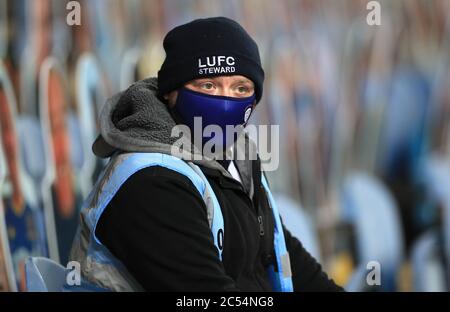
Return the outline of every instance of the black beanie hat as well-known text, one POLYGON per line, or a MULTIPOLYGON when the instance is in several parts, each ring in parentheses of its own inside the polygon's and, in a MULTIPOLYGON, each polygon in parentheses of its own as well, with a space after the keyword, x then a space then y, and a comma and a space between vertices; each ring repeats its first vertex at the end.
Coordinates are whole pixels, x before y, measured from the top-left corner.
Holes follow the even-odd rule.
POLYGON ((166 57, 158 73, 158 86, 160 95, 166 94, 181 87, 186 83, 192 80, 204 77, 231 75, 242 75, 252 80, 255 85, 255 94, 257 103, 261 99, 263 88, 264 72, 262 68, 257 44, 237 22, 225 17, 213 17, 215 18, 198 19, 175 28, 168 32, 164 39, 163 46, 166 53, 166 57))

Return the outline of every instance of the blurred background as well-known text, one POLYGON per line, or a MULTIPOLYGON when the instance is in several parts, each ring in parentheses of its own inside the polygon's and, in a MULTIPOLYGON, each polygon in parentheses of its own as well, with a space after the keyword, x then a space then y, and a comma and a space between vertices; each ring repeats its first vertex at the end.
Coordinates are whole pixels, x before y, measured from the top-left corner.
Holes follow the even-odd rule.
POLYGON ((0 0, 0 261, 0 291, 25 290, 24 261, 29 255, 49 257, 65 265, 78 221, 80 207, 105 162, 92 155, 91 145, 98 132, 97 115, 108 96, 126 88, 134 81, 156 75, 164 57, 161 40, 171 28, 196 18, 221 15, 236 19, 254 37, 259 45, 266 76, 263 98, 251 120, 252 124, 280 124, 280 167, 267 175, 286 225, 337 282, 352 291, 449 291, 450 276, 450 0, 413 0, 381 1, 381 26, 368 26, 366 0, 278 0, 183 0, 80 0, 68 9, 66 0, 0 0), (66 16, 80 7, 81 25, 68 26, 66 16))

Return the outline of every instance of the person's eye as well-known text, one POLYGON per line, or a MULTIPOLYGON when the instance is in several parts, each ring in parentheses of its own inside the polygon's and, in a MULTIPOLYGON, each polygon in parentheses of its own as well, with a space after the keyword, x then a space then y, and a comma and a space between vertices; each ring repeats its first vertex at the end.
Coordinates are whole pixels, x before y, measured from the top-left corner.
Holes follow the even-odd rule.
POLYGON ((206 82, 204 83, 203 83, 199 86, 204 90, 213 90, 214 86, 215 85, 211 82, 206 82))
POLYGON ((241 85, 237 87, 236 90, 239 94, 247 94, 252 92, 252 89, 249 87, 245 85, 241 85))
POLYGON ((242 93, 246 93, 249 92, 249 88, 248 88, 244 86, 239 86, 238 88, 238 92, 242 93))

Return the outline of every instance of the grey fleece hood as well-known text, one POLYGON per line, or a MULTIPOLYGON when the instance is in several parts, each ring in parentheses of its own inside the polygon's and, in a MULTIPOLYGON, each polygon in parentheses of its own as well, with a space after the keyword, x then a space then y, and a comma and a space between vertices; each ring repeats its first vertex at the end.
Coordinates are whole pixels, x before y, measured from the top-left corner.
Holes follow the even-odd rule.
POLYGON ((157 94, 157 82, 156 78, 151 78, 134 83, 126 90, 116 94, 107 100, 100 113, 100 135, 93 145, 93 152, 98 156, 104 158, 110 157, 116 150, 132 152, 153 152, 170 153, 171 145, 175 143, 176 138, 171 137, 172 128, 176 125, 165 104, 158 99, 157 94))
MULTIPOLYGON (((173 146, 177 145, 178 138, 171 135, 176 124, 167 107, 158 97, 157 78, 149 78, 132 84, 127 90, 118 93, 107 100, 100 113, 100 134, 92 146, 94 154, 102 158, 107 158, 118 152, 149 152, 171 154, 173 146)), ((192 145, 188 148, 184 144, 181 152, 182 158, 203 166, 220 170, 222 174, 231 177, 228 171, 223 168, 217 161, 202 156, 200 151, 192 145), (203 160, 194 160, 201 157, 203 160)), ((235 160, 243 181, 244 187, 248 190, 252 190, 251 171, 252 162, 248 160, 235 160)), ((257 150, 255 145, 244 133, 247 148, 235 145, 235 150, 242 148, 246 156, 245 159, 249 159, 249 153, 257 150)))

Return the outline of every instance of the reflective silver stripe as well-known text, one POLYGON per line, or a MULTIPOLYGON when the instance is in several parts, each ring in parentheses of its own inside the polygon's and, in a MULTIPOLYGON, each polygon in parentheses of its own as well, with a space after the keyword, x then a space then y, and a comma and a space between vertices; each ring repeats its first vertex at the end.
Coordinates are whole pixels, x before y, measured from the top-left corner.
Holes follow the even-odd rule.
POLYGON ((288 278, 292 277, 292 274, 290 260, 289 253, 288 253, 281 255, 281 263, 283 275, 284 278, 288 278))
MULTIPOLYGON (((80 263, 82 279, 88 282, 113 291, 142 291, 143 289, 130 273, 125 269, 119 269, 109 264, 100 263, 94 259, 88 254, 92 247, 95 243, 92 239, 91 229, 93 225, 89 215, 93 209, 97 207, 100 194, 110 179, 113 172, 119 165, 129 157, 126 153, 112 158, 110 162, 104 170, 84 204, 80 220, 81 220, 80 227, 75 237, 70 256, 71 261, 77 261, 80 263)), ((101 245, 100 248, 97 252, 102 253, 101 245)), ((105 253, 103 257, 108 257, 105 253)))
POLYGON ((192 163, 188 163, 191 167, 199 177, 203 180, 205 187, 203 197, 206 206, 209 225, 212 232, 214 243, 218 251, 219 257, 222 261, 222 255, 224 239, 225 235, 224 226, 224 222, 222 213, 220 205, 215 194, 214 193, 210 184, 206 177, 198 166, 192 163))
MULTIPOLYGON (((205 190, 203 196, 204 201, 207 208, 207 215, 210 228, 212 227, 212 224, 214 216, 214 203, 212 197, 213 196, 210 192, 210 188, 205 186, 205 190)), ((189 166, 201 177, 204 182, 209 184, 209 183, 206 179, 198 166, 194 164, 189 162, 189 166)))
POLYGON ((190 179, 198 191, 208 202, 207 206, 209 211, 208 220, 214 226, 214 218, 215 196, 211 190, 205 191, 205 181, 197 171, 191 166, 182 160, 169 155, 156 153, 128 153, 114 156, 102 174, 88 198, 85 202, 81 214, 81 224, 72 248, 71 259, 80 262, 81 268, 81 274, 84 281, 105 288, 116 291, 139 291, 143 289, 121 262, 110 253, 108 249, 97 240, 93 232, 103 210, 122 184, 136 171, 147 166, 161 165, 185 175, 190 179))

